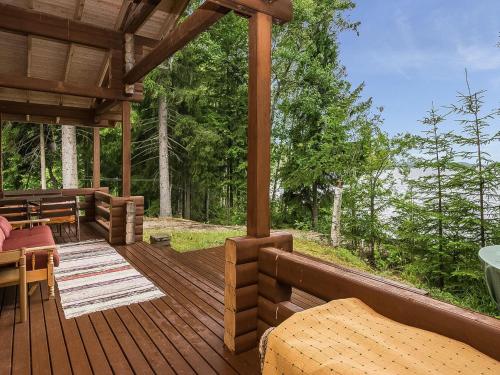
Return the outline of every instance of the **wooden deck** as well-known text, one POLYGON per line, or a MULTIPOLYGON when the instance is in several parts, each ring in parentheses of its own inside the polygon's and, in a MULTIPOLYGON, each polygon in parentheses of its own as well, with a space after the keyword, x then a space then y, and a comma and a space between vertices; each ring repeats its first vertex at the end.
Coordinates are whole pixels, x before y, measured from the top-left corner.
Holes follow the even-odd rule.
MULTIPOLYGON (((136 268, 150 279, 165 292, 166 298, 91 314, 73 319, 65 319, 57 293, 55 300, 48 300, 47 284, 42 284, 29 299, 29 320, 25 323, 17 323, 19 314, 15 287, 0 289, 0 374, 91 374, 127 374, 132 373, 191 374, 195 373, 204 374, 259 374, 257 350, 253 350, 239 355, 233 355, 223 346, 224 276, 224 248, 201 250, 181 254, 167 248, 158 248, 142 242, 129 246, 117 246, 117 250, 136 268)), ((296 304, 305 307, 313 306, 321 301, 297 291, 292 298, 296 304)), ((101 237, 96 230, 88 225, 82 225, 82 240, 101 237)), ((58 242, 68 242, 76 240, 68 232, 64 232, 62 237, 56 236, 58 242)))

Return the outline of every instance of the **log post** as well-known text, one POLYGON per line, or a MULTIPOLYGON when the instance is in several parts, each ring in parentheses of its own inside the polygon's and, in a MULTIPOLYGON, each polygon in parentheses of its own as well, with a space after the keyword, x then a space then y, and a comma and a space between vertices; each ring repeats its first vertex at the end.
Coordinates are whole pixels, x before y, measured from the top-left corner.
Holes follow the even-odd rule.
POLYGON ((261 13, 257 13, 249 20, 249 64, 248 135, 248 150, 247 159, 248 163, 247 178, 247 235, 255 237, 268 237, 270 232, 270 209, 269 200, 270 178, 270 160, 271 122, 270 118, 271 104, 271 47, 272 17, 261 13))
POLYGON ((92 188, 100 188, 101 171, 100 170, 100 128, 94 128, 93 131, 93 179, 92 188))
MULTIPOLYGON (((134 38, 134 34, 126 33, 125 36, 125 72, 127 73, 134 67, 135 63, 135 53, 134 38)), ((134 95, 134 83, 131 84, 125 84, 125 93, 128 95, 134 95)))
POLYGON ((130 117, 131 111, 130 102, 124 101, 122 104, 122 197, 129 197, 131 194, 131 126, 130 117))
POLYGON ((135 226, 136 210, 135 201, 127 201, 125 207, 125 244, 131 244, 135 243, 135 226))
POLYGON ((257 262, 259 248, 275 242, 280 248, 289 247, 292 241, 290 235, 270 236, 270 209, 269 202, 271 125, 270 121, 271 101, 271 48, 272 16, 257 12, 249 19, 249 69, 248 126, 247 135, 248 139, 247 200, 247 237, 228 239, 225 246, 226 255, 225 278, 225 305, 224 322, 225 328, 224 343, 232 351, 237 353, 256 347, 258 338, 258 269, 257 262))

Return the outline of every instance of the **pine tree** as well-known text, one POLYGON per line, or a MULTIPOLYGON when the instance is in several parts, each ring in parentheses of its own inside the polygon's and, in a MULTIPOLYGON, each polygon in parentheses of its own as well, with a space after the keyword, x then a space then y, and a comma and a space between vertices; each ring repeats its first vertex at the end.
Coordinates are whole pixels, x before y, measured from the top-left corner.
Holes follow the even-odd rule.
POLYGON ((495 118, 498 110, 487 112, 484 107, 484 98, 486 91, 472 91, 466 70, 466 93, 458 93, 458 103, 452 106, 453 112, 460 117, 458 121, 462 129, 462 133, 455 136, 455 142, 461 147, 457 155, 465 162, 457 164, 456 179, 456 184, 463 194, 463 198, 469 201, 475 205, 474 214, 477 218, 477 233, 476 238, 479 244, 483 247, 490 242, 495 223, 493 203, 499 198, 498 183, 499 176, 497 168, 486 149, 489 144, 500 139, 500 131, 492 134, 491 123, 495 118))

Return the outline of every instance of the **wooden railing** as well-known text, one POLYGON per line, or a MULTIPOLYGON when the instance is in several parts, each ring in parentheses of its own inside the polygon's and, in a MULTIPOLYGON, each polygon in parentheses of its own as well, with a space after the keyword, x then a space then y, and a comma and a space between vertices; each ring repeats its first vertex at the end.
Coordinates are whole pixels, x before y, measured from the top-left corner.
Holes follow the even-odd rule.
POLYGON ((132 243, 136 241, 142 241, 143 236, 144 200, 143 196, 121 197, 116 197, 107 193, 95 192, 95 222, 99 225, 106 235, 107 239, 110 244, 121 244, 132 243))
POLYGON ((0 191, 0 199, 6 198, 13 199, 17 198, 22 199, 36 198, 42 196, 76 196, 79 198, 80 222, 91 222, 95 220, 95 210, 94 193, 97 192, 108 193, 109 189, 106 187, 101 188, 86 188, 64 189, 33 189, 27 190, 5 191, 0 191))
POLYGON ((358 298, 382 315, 401 323, 434 332, 466 343, 500 361, 500 321, 496 319, 442 302, 410 290, 344 270, 293 253, 270 247, 259 249, 258 264, 259 275, 258 294, 258 305, 259 333, 270 326, 275 326, 301 309, 289 302, 292 287, 299 289, 326 301, 352 297, 358 298))

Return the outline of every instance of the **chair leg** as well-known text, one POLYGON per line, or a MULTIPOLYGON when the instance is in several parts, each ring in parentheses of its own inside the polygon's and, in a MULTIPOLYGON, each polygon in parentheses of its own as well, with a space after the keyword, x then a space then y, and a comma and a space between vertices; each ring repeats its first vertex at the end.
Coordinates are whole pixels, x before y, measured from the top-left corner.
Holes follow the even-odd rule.
POLYGON ((50 251, 49 255, 47 271, 47 280, 49 291, 49 299, 51 299, 55 298, 55 291, 54 270, 54 266, 53 255, 50 251))
POLYGON ((26 322, 27 320, 27 311, 28 309, 27 294, 26 265, 24 264, 25 265, 20 265, 20 276, 19 293, 20 299, 19 297, 20 303, 20 321, 22 322, 26 322))

